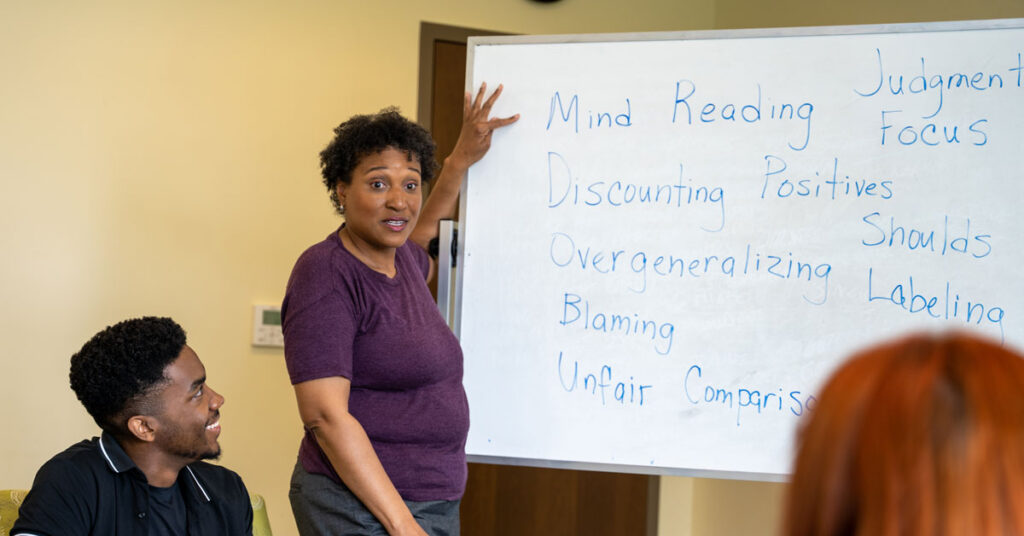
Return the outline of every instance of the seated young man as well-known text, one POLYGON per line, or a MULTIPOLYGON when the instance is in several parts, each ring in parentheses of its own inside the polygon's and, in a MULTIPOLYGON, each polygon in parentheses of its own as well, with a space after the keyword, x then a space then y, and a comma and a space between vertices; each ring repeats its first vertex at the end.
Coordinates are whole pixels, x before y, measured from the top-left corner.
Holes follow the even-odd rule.
POLYGON ((228 535, 251 534, 253 514, 248 493, 239 475, 227 469, 200 461, 219 457, 220 414, 224 398, 207 386, 205 369, 196 354, 187 344, 183 329, 170 318, 145 317, 121 322, 98 333, 71 358, 70 387, 102 430, 101 437, 77 443, 52 458, 39 469, 11 535, 228 535))

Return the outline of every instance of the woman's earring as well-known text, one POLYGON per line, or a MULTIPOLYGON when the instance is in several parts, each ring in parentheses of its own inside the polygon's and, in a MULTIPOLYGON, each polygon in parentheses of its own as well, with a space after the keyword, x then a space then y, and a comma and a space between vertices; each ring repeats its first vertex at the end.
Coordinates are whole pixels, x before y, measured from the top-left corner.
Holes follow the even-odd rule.
POLYGON ((339 205, 339 213, 343 215, 345 214, 345 206, 343 205, 339 205))

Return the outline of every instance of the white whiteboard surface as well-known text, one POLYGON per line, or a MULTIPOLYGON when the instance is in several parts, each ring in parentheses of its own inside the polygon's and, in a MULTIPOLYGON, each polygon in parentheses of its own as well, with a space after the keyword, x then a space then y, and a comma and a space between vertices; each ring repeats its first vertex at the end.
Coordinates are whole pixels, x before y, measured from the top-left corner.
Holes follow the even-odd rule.
POLYGON ((456 326, 465 354, 465 383, 472 412, 467 451, 474 460, 536 465, 777 480, 789 473, 795 427, 826 375, 853 350, 910 330, 967 329, 1017 347, 1023 342, 1024 293, 1021 202, 1024 198, 1024 20, 963 23, 663 34, 477 38, 470 40, 469 82, 506 85, 494 115, 522 114, 519 123, 496 132, 490 154, 470 170, 462 200, 456 326))

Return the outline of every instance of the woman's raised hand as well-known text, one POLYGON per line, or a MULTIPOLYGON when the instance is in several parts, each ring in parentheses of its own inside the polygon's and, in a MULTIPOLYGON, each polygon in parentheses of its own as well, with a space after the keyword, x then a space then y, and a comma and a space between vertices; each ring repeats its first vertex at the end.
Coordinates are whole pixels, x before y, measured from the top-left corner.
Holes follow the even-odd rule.
POLYGON ((519 114, 504 118, 489 118, 490 112, 493 105, 502 92, 503 84, 499 86, 489 97, 485 99, 487 83, 482 83, 474 99, 468 91, 465 96, 464 105, 463 124, 455 147, 449 159, 449 163, 465 169, 480 160, 489 150, 493 131, 513 123, 519 119, 519 114))

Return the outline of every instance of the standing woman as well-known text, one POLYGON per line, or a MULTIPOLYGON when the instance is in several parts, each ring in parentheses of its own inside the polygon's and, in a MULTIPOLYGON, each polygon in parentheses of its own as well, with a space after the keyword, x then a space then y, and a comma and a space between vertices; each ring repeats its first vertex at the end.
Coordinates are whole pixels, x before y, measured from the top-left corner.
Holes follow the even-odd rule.
POLYGON ((425 205, 419 188, 434 177, 434 143, 426 131, 389 108, 374 115, 354 116, 334 129, 336 136, 321 153, 322 175, 333 202, 346 221, 339 229, 301 254, 291 274, 282 308, 286 363, 305 429, 289 493, 299 532, 304 535, 363 534, 456 535, 459 529, 459 502, 465 488, 467 472, 464 448, 469 424, 468 406, 462 383, 463 367, 460 345, 439 313, 426 284, 436 270, 425 249, 438 232, 439 220, 453 215, 461 183, 468 168, 487 154, 493 130, 515 122, 519 117, 489 118, 491 108, 501 92, 501 86, 487 99, 484 84, 474 98, 466 95, 462 130, 453 153, 447 158, 425 205))

